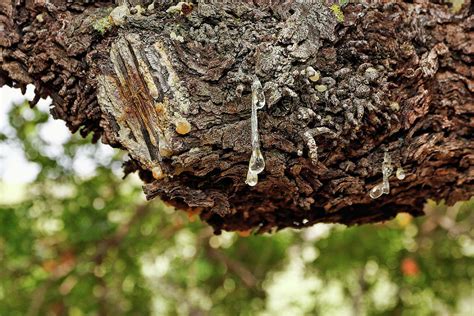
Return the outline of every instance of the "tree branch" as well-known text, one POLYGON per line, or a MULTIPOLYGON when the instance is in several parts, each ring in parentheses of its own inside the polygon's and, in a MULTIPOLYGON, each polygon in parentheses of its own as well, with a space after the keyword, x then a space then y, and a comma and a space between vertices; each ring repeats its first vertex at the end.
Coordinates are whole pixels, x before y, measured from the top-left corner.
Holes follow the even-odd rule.
POLYGON ((53 116, 65 120, 72 131, 80 130, 83 135, 92 132, 104 142, 128 151, 132 159, 125 170, 138 170, 146 184, 144 189, 149 199, 158 197, 182 209, 201 209, 201 217, 212 225, 216 231, 256 229, 263 232, 276 228, 308 226, 318 222, 361 224, 389 219, 402 210, 420 216, 426 198, 445 199, 450 203, 469 198, 474 192, 473 95, 473 19, 469 0, 460 13, 452 13, 447 6, 426 1, 366 4, 350 4, 343 8, 344 21, 329 8, 319 3, 309 5, 290 1, 272 6, 265 2, 231 4, 202 2, 169 8, 158 6, 130 8, 126 6, 113 9, 111 0, 87 4, 35 4, 27 3, 1 2, 0 18, 3 28, 0 44, 0 83, 24 88, 27 83, 35 83, 37 95, 53 97, 53 116), (254 188, 245 184, 252 147, 250 121, 253 94, 262 99, 262 92, 266 99, 265 106, 257 112, 260 146, 267 165, 254 188), (399 167, 404 169, 406 176, 394 177, 399 167), (373 200, 368 194, 372 189, 381 196, 373 200), (390 186, 389 194, 383 194, 382 184, 390 186), (252 84, 258 78, 263 88, 252 84))

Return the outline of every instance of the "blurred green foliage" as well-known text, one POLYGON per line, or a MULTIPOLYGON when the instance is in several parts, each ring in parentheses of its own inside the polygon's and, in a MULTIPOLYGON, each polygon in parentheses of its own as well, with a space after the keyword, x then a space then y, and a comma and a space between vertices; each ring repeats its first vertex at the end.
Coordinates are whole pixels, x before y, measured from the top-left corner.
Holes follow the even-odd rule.
MULTIPOLYGON (((101 156, 100 145, 91 145, 89 140, 74 136, 66 143, 60 156, 48 154, 48 141, 37 131, 50 120, 48 115, 23 104, 12 108, 9 117, 13 133, 0 134, 0 143, 20 147, 29 161, 40 166, 40 171, 33 182, 19 189, 23 197, 12 202, 5 194, 0 195, 0 315, 328 315, 473 315, 474 244, 473 239, 474 199, 451 207, 431 202, 426 205, 427 216, 415 220, 405 213, 388 223, 349 228, 338 225, 318 225, 301 231, 285 230, 272 235, 247 236, 248 232, 230 233, 214 236, 211 229, 197 220, 195 215, 177 211, 157 201, 145 202, 139 182, 134 176, 122 180, 118 166, 124 155, 117 151, 109 160, 101 156), (74 161, 85 152, 93 163, 93 173, 85 176, 73 168, 74 161)), ((2 183, 3 190, 10 184, 2 183)))

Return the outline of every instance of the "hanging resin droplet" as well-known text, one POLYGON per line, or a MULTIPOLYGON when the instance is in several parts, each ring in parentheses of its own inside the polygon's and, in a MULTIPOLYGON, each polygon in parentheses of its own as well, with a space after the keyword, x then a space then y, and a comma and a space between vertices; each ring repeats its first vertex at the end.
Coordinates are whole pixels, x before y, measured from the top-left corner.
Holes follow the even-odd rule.
POLYGON ((402 167, 398 167, 400 168, 397 168, 396 175, 397 179, 402 180, 404 180, 406 176, 404 169, 402 167))
POLYGON ((380 197, 384 192, 383 187, 383 183, 380 183, 375 186, 370 190, 369 195, 372 199, 376 199, 380 197))
POLYGON ((383 194, 389 194, 390 192, 390 185, 388 180, 384 180, 382 184, 382 190, 383 194))
POLYGON ((388 152, 385 152, 384 156, 384 160, 382 166, 383 180, 383 184, 382 188, 383 194, 388 194, 390 193, 390 189, 389 178, 393 172, 393 168, 391 162, 391 158, 388 152))
POLYGON ((260 148, 256 148, 256 149, 252 151, 252 154, 249 163, 249 170, 258 174, 262 172, 263 171, 265 167, 265 163, 264 158, 261 152, 260 148))
POLYGON ((257 109, 264 107, 265 103, 265 99, 260 81, 256 76, 252 84, 251 125, 251 142, 252 152, 251 157, 249 162, 249 166, 246 183, 251 186, 255 186, 258 181, 258 174, 264 170, 265 166, 265 161, 260 149, 260 144, 258 128, 258 122, 257 109))
POLYGON ((393 166, 392 166, 390 154, 387 152, 385 152, 383 161, 382 166, 383 182, 378 184, 370 190, 369 194, 372 199, 374 199, 378 198, 383 194, 389 194, 390 192, 390 187, 389 178, 391 175, 393 171, 393 166))
POLYGON ((384 160, 382 164, 382 172, 385 177, 390 177, 393 171, 393 167, 392 167, 390 154, 387 152, 385 152, 384 156, 384 160))
POLYGON ((258 182, 258 175, 257 173, 252 171, 249 168, 247 175, 247 177, 245 183, 250 186, 255 186, 258 182))
POLYGON ((263 88, 261 83, 258 78, 256 76, 252 84, 252 104, 255 104, 257 109, 262 109, 265 105, 265 96, 263 92, 263 88))

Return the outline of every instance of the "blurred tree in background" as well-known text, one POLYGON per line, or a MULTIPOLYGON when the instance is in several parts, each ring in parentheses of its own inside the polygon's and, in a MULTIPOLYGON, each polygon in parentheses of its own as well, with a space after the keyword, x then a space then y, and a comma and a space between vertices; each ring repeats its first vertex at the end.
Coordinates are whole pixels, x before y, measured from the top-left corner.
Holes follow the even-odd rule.
POLYGON ((0 315, 329 315, 473 315, 474 245, 473 237, 474 200, 450 207, 432 202, 426 204, 427 216, 417 219, 402 214, 391 222, 375 225, 348 228, 338 225, 319 225, 300 231, 284 230, 271 235, 252 236, 250 232, 230 233, 214 236, 211 229, 198 221, 196 215, 179 212, 156 201, 146 203, 136 178, 121 179, 122 154, 104 155, 104 145, 90 145, 91 140, 74 136, 60 149, 50 145, 40 131, 50 118, 48 114, 28 107, 26 103, 12 108, 9 115, 12 132, 0 134, 2 153, 0 157, 9 155, 5 148, 21 148, 28 160, 38 166, 39 173, 31 183, 20 188, 2 182, 0 200, 0 315), (89 171, 78 172, 78 164, 89 171))

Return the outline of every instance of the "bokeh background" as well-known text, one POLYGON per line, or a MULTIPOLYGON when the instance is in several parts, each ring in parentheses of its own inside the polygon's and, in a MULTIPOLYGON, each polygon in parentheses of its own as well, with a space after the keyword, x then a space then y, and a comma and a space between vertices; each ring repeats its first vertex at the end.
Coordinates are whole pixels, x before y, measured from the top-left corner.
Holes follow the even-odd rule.
POLYGON ((345 315, 474 315, 474 199, 448 207, 441 201, 428 201, 425 207, 427 216, 415 219, 407 214, 401 214, 389 222, 350 228, 340 225, 319 224, 299 231, 287 229, 275 233, 255 236, 250 232, 227 233, 217 236, 193 214, 188 214, 164 205, 159 201, 146 202, 136 174, 122 179, 121 163, 128 158, 124 153, 69 133, 62 121, 54 121, 48 113, 49 100, 42 100, 36 108, 31 109, 25 100, 34 97, 31 86, 24 97, 15 89, 4 87, 0 89, 0 315, 345 315))

